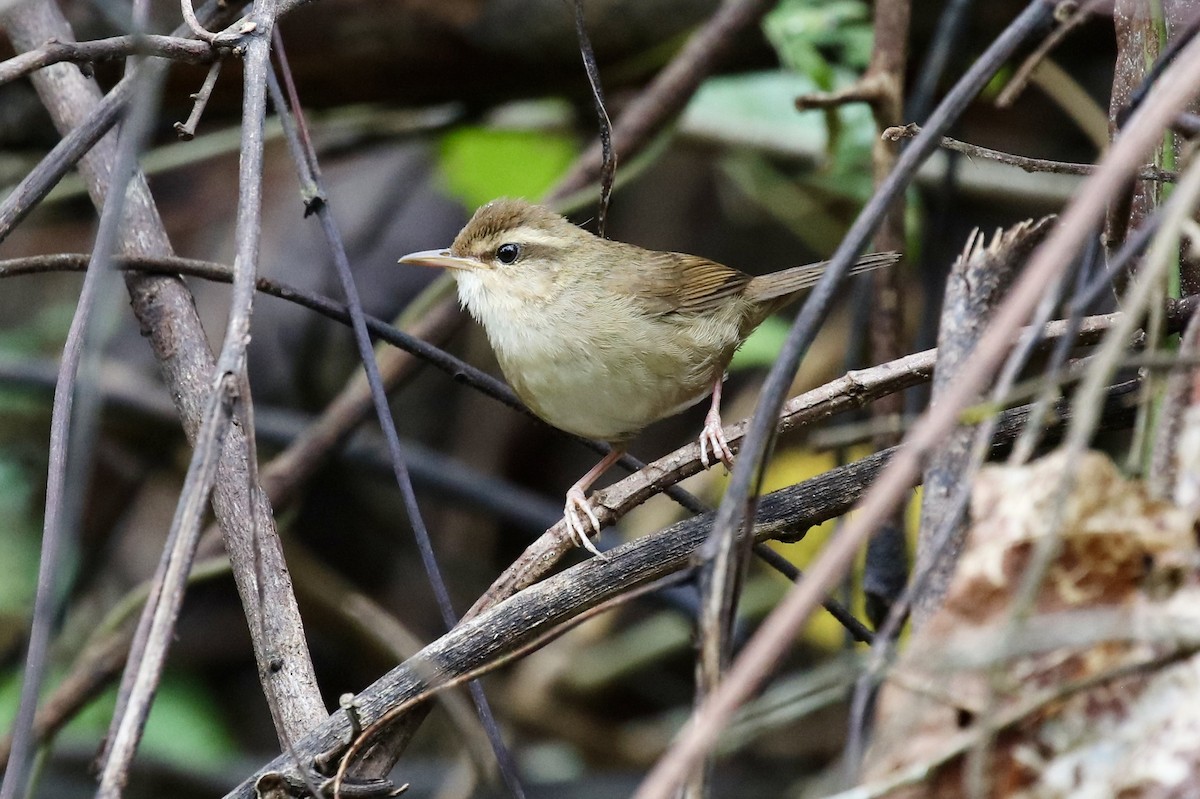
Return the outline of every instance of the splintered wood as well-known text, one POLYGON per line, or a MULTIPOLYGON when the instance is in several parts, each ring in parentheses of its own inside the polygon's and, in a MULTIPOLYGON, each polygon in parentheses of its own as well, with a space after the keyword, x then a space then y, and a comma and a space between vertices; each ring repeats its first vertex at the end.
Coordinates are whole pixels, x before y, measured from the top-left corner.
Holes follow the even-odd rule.
POLYGON ((1169 504, 1151 500, 1139 482, 1124 479, 1106 456, 1089 452, 1071 462, 1061 452, 1022 467, 990 467, 980 474, 972 498, 972 523, 963 557, 943 605, 913 637, 881 690, 875 738, 862 783, 870 796, 905 797, 1194 797, 1200 795, 1200 593, 1194 515, 1169 504))

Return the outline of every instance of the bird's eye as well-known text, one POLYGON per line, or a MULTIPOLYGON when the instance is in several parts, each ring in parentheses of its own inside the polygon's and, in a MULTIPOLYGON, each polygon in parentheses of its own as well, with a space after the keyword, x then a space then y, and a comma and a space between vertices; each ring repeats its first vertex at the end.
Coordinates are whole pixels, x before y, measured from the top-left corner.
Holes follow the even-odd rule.
POLYGON ((513 243, 505 243, 498 247, 496 251, 496 256, 499 261, 504 264, 513 264, 518 258, 521 250, 520 245, 513 243))

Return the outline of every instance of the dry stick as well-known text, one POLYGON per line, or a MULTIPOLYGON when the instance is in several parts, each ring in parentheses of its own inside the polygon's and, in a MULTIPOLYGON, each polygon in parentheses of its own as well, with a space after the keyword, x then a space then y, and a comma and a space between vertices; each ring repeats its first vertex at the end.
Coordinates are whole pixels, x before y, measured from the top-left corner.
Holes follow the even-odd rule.
MULTIPOLYGON (((302 186, 311 187, 317 194, 307 207, 316 213, 332 255, 337 274, 350 311, 351 325, 370 389, 376 414, 383 433, 396 480, 423 565, 445 627, 451 629, 458 620, 426 526, 420 510, 375 358, 360 299, 352 274, 340 231, 333 219, 312 142, 291 123, 291 116, 273 72, 268 78, 273 103, 283 123, 284 131, 302 186)), ((469 691, 496 756, 504 780, 511 793, 520 799, 525 796, 515 764, 504 743, 487 699, 480 684, 473 681, 469 691)), ((404 735, 393 747, 380 747, 379 755, 366 771, 366 776, 383 777, 389 771, 408 740, 404 735)), ((303 119, 281 39, 277 35, 276 42, 280 67, 287 83, 295 119, 303 119)))
POLYGON ((733 712, 760 685, 825 592, 841 577, 859 547, 904 495, 919 470, 921 457, 940 441, 999 364, 1016 330, 1036 305, 1048 285, 1099 220, 1108 199, 1128 179, 1174 117, 1190 99, 1200 83, 1200 43, 1193 41, 1181 52, 1103 160, 1102 167, 1068 207, 1051 238, 1039 248, 977 348, 976 353, 948 393, 937 415, 926 412, 906 438, 906 445, 879 478, 841 534, 828 546, 802 582, 772 613, 744 649, 721 690, 708 705, 695 715, 674 747, 659 764, 636 795, 637 799, 664 799, 686 771, 708 749, 733 712))
MULTIPOLYGON (((1032 173, 1048 173, 1086 176, 1094 174, 1099 167, 1094 164, 1056 161, 1012 154, 964 142, 948 137, 941 137, 940 146, 945 149, 961 153, 969 157, 996 161, 1032 173)), ((1145 165, 1137 172, 1137 177, 1144 180, 1163 182, 1175 182, 1178 178, 1178 174, 1172 171, 1164 170, 1153 165, 1145 165)), ((915 137, 921 133, 921 127, 913 122, 905 125, 890 127, 882 133, 884 137, 893 141, 915 137)))
POLYGON ((181 12, 187 26, 197 38, 207 43, 212 44, 217 38, 217 34, 207 29, 197 17, 191 0, 181 0, 181 12))
MULTIPOLYGON (((189 441, 195 441, 211 388, 214 363, 190 293, 178 277, 132 273, 125 275, 132 306, 158 362, 189 441)), ((250 628, 261 681, 270 682, 291 698, 285 710, 289 727, 306 728, 325 715, 287 572, 275 540, 269 554, 268 583, 278 626, 268 631, 273 638, 262 640, 257 623, 250 628)), ((99 99, 98 89, 75 69, 60 64, 31 76, 57 127, 64 133, 80 124, 91 124, 99 99)), ((170 244, 143 177, 139 173, 129 189, 124 255, 130 256, 170 256, 170 244)), ((223 530, 249 526, 239 495, 245 487, 244 446, 240 429, 229 432, 218 468, 217 489, 213 495, 213 506, 223 530)), ((50 39, 71 40, 71 28, 53 2, 23 4, 5 17, 6 30, 18 50, 30 50, 50 39)), ((108 172, 112 169, 113 140, 102 138, 78 164, 95 206, 105 203, 108 172)), ((250 549, 231 537, 228 550, 245 604, 252 604, 253 565, 250 549)), ((253 506, 260 527, 274 527, 269 504, 260 500, 253 506)), ((211 3, 203 13, 212 14, 217 4, 211 3)), ((152 62, 141 68, 156 68, 152 62)))
POLYGON ((131 120, 122 129, 109 195, 115 198, 103 208, 91 258, 63 350, 53 399, 43 533, 36 592, 18 711, 14 724, 11 749, 0 790, 0 799, 8 799, 25 793, 25 771, 35 737, 33 725, 45 669, 47 652, 62 593, 62 560, 65 550, 76 543, 83 502, 76 491, 67 498, 68 446, 74 437, 73 453, 76 459, 72 472, 77 486, 86 484, 97 415, 101 407, 86 384, 79 389, 80 402, 72 419, 78 371, 86 342, 96 343, 97 332, 91 311, 117 275, 111 269, 111 257, 118 241, 127 185, 135 172, 137 159, 156 108, 161 80, 143 81, 131 120))
POLYGON ((138 36, 129 35, 82 42, 50 41, 37 48, 0 62, 0 86, 9 83, 53 64, 68 62, 86 67, 94 63, 137 55, 151 56, 189 63, 201 64, 211 62, 218 54, 209 44, 172 35, 168 36, 143 34, 138 36))
MULTIPOLYGON (((361 722, 368 727, 392 707, 427 689, 433 683, 463 674, 540 636, 547 628, 629 590, 670 573, 688 568, 713 518, 711 514, 691 519, 609 550, 609 561, 590 559, 530 587, 475 618, 466 621, 393 670, 358 695, 361 722)), ((794 540, 814 525, 844 513, 865 492, 881 468, 899 452, 893 448, 763 497, 755 537, 794 540)), ((297 745, 297 751, 306 757, 317 752, 337 751, 347 745, 348 723, 343 713, 336 713, 297 745)), ((287 775, 294 767, 292 759, 279 756, 228 794, 226 799, 251 799, 260 777, 287 775)), ((1004 412, 997 445, 1012 439, 1023 424, 1028 409, 1021 408, 1004 412)), ((1105 421, 1117 427, 1127 427, 1132 414, 1119 400, 1129 391, 1123 386, 1105 421)))
POLYGON ((223 61, 218 59, 213 62, 199 91, 192 95, 194 102, 193 107, 186 122, 177 122, 172 126, 181 140, 187 141, 194 138, 196 128, 210 98, 220 72, 223 61))
MULTIPOLYGON (((938 348, 940 358, 934 378, 930 406, 936 408, 944 392, 970 356, 994 309, 1007 292, 1020 267, 1048 232, 1053 217, 1045 217, 1037 222, 1023 222, 996 236, 989 245, 984 234, 976 229, 949 273, 939 325, 938 348)), ((965 533, 965 527, 960 521, 947 521, 952 517, 958 519, 957 487, 963 482, 975 445, 977 426, 963 425, 950 434, 924 467, 919 541, 917 548, 917 569, 928 570, 924 588, 913 600, 914 623, 919 625, 937 608, 949 585, 965 533), (941 534, 944 523, 951 527, 944 538, 941 534)))
MULTIPOLYGON (((239 173, 239 197, 237 213, 237 243, 229 318, 224 342, 217 361, 215 379, 168 540, 171 552, 165 570, 160 570, 162 586, 159 602, 148 604, 141 619, 148 632, 145 650, 126 672, 122 688, 128 687, 128 700, 123 712, 113 718, 107 756, 102 766, 97 796, 108 798, 120 796, 156 690, 183 597, 187 577, 201 531, 202 515, 216 477, 217 458, 227 431, 233 403, 250 403, 249 396, 238 397, 237 387, 245 384, 245 351, 249 342, 258 252, 261 197, 262 137, 265 109, 265 72, 269 64, 269 34, 274 22, 274 0, 258 0, 253 11, 259 26, 247 45, 243 110, 243 139, 239 173)), ((248 538, 253 555, 254 602, 245 603, 252 628, 257 626, 260 639, 266 640, 274 615, 265 601, 265 572, 254 510, 257 503, 252 438, 246 437, 244 510, 252 521, 248 528, 226 530, 227 539, 248 538)), ((279 696, 268 682, 267 701, 285 743, 305 730, 288 728, 279 696)))

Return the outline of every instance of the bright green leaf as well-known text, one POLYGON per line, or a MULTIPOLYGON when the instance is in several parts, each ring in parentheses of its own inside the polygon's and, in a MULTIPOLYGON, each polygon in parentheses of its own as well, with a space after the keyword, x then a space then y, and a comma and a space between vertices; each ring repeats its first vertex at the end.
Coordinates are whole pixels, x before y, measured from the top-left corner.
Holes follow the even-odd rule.
POLYGON ((564 173, 576 156, 578 146, 570 135, 554 131, 463 126, 451 131, 440 140, 438 165, 447 191, 472 209, 500 196, 520 197, 535 200, 543 196, 564 173))

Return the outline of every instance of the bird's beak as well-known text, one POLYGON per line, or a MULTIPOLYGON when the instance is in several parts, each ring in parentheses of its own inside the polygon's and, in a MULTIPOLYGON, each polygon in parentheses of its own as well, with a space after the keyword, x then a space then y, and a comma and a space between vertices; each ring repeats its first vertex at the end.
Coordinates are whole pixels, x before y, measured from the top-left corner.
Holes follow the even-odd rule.
POLYGON ((429 250, 411 253, 400 258, 398 263, 437 268, 443 268, 455 270, 474 270, 485 266, 482 262, 473 258, 454 256, 447 250, 429 250))

